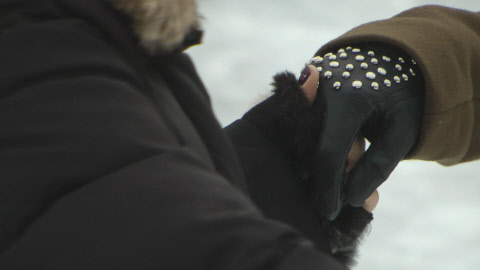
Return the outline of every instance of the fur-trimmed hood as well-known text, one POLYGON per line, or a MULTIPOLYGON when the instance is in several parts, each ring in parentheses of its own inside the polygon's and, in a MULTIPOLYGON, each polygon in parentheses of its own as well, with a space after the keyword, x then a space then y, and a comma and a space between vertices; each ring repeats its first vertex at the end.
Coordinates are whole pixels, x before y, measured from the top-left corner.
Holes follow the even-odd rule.
POLYGON ((134 30, 140 39, 142 46, 151 52, 168 51, 181 47, 190 34, 197 32, 200 28, 199 17, 195 0, 110 0, 118 8, 123 11, 132 18, 134 30))

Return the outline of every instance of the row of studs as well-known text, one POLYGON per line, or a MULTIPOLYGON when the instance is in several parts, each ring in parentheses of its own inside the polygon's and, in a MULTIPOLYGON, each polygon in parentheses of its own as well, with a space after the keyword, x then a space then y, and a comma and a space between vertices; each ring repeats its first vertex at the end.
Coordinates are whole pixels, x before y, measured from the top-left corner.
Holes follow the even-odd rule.
MULTIPOLYGON (((317 56, 311 59, 310 64, 319 64, 323 63, 325 57, 332 62, 329 63, 329 67, 336 68, 340 66, 339 62, 335 61, 338 57, 332 53, 328 53, 324 55, 324 58, 317 56)), ((347 51, 351 51, 356 54, 360 53, 362 51, 357 48, 348 47, 345 49, 341 49, 338 51, 340 59, 347 59, 348 57, 347 51)), ((353 64, 347 64, 346 71, 342 75, 343 79, 348 79, 350 77, 350 73, 347 71, 353 71, 354 68, 353 64)), ((397 83, 401 83, 402 80, 407 81, 409 79, 407 74, 402 74, 402 79, 399 76, 394 76, 393 80, 397 83)), ((363 84, 362 81, 356 81, 352 82, 352 87, 358 89, 362 88, 363 84)), ((366 72, 366 78, 372 80, 376 79, 376 74, 372 72, 366 72)), ((384 76, 387 75, 387 71, 384 68, 380 67, 376 70, 379 74, 384 76)), ((377 82, 372 82, 370 87, 374 90, 379 90, 380 86, 377 82)), ((340 81, 336 81, 333 85, 333 89, 340 89, 342 85, 340 81)), ((325 78, 330 79, 333 75, 332 71, 327 71, 323 74, 325 78)), ((365 57, 362 55, 356 55, 355 58, 356 61, 361 62, 365 60, 365 57)), ((390 80, 386 79, 384 81, 385 86, 391 87, 392 83, 390 80)), ((386 62, 391 62, 391 58, 387 56, 382 56, 382 60, 386 62)), ((379 62, 377 58, 372 58, 370 62, 376 66, 379 62)), ((368 69, 368 64, 364 62, 359 65, 363 69, 368 69)), ((403 67, 399 64, 396 64, 395 67, 398 71, 402 71, 403 67)), ((368 56, 375 57, 375 52, 373 51, 368 51, 368 56)), ((403 64, 405 63, 405 60, 399 56, 398 61, 403 64)), ((409 71, 412 76, 416 75, 412 68, 410 68, 409 71)), ((320 66, 316 68, 321 72, 324 70, 320 66)), ((412 58, 411 63, 416 66, 416 63, 412 58)))

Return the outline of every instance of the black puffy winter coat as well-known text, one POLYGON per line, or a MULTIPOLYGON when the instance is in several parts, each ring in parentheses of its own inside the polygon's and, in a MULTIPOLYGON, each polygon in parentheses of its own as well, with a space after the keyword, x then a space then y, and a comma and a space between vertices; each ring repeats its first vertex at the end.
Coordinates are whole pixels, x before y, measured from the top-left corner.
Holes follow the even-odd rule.
POLYGON ((342 269, 328 254, 329 249, 319 228, 320 220, 303 194, 303 187, 294 181, 294 174, 286 158, 254 127, 243 121, 238 121, 223 131, 212 113, 209 98, 189 58, 180 51, 194 41, 197 32, 191 30, 174 49, 156 51, 151 47, 141 46, 142 37, 131 28, 137 20, 105 0, 88 1, 70 0, 0 0, 0 220, 0 269, 292 269, 342 269), (269 185, 283 184, 284 188, 274 194, 269 193, 269 185), (252 196, 261 206, 266 218, 252 201, 252 196))

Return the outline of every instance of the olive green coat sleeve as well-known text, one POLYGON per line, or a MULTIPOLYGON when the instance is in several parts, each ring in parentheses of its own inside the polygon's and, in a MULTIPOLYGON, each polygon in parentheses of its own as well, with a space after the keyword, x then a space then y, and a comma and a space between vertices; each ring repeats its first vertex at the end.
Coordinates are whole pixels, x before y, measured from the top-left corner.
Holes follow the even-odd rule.
POLYGON ((345 45, 363 42, 381 42, 394 45, 404 50, 416 59, 422 70, 426 83, 426 98, 423 122, 419 141, 409 157, 411 159, 416 159, 436 161, 443 165, 452 165, 473 160, 480 158, 480 13, 437 6, 423 6, 408 10, 387 20, 372 22, 355 28, 327 44, 320 49, 321 54, 345 45))

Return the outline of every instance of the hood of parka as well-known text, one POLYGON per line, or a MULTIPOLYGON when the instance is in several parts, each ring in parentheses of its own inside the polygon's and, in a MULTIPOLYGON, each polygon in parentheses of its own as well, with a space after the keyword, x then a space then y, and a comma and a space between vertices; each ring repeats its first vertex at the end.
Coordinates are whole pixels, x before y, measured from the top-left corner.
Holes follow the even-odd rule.
POLYGON ((140 39, 141 45, 151 53, 171 51, 184 46, 184 43, 192 43, 185 46, 194 44, 199 42, 199 40, 188 41, 190 35, 194 35, 193 39, 200 39, 199 28, 200 30, 200 17, 194 0, 110 0, 116 7, 124 12, 132 18, 134 31, 140 39))

